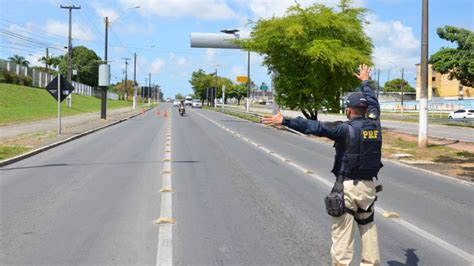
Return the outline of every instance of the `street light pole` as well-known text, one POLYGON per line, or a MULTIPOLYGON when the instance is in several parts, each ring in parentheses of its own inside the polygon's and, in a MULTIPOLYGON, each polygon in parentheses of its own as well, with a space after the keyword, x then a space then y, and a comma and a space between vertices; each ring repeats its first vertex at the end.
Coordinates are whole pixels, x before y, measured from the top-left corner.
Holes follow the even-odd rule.
POLYGON ((135 110, 137 106, 137 100, 136 102, 137 97, 137 93, 136 80, 136 62, 137 56, 135 52, 134 54, 134 74, 133 93, 133 110, 135 110))
POLYGON ((251 102, 250 97, 250 51, 248 51, 247 74, 247 96, 246 111, 249 112, 250 112, 250 106, 251 102))

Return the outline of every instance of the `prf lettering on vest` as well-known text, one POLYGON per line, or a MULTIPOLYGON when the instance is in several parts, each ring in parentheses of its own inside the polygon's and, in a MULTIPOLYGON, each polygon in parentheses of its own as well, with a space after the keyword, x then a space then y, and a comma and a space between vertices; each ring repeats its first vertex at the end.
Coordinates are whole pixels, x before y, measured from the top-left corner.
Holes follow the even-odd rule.
POLYGON ((365 130, 361 133, 363 133, 363 139, 377 139, 378 137, 378 130, 365 130))

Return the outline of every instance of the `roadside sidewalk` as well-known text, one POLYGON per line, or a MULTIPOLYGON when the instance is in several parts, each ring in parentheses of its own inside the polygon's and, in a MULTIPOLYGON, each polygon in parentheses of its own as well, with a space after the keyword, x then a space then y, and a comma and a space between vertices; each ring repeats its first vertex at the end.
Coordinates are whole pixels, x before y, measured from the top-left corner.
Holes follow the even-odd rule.
MULTIPOLYGON (((107 115, 107 120, 100 120, 100 112, 89 113, 71 116, 62 117, 61 121, 62 123, 62 130, 64 134, 70 134, 74 131, 79 131, 73 129, 87 124, 94 123, 99 121, 102 122, 99 126, 116 120, 135 113, 140 110, 132 111, 130 107, 123 108, 108 110, 107 115)), ((57 131, 57 118, 52 118, 43 120, 0 126, 0 142, 23 135, 30 133, 45 131, 57 131)))
MULTIPOLYGON (((131 116, 142 113, 142 107, 136 109, 138 110, 132 110, 131 107, 109 110, 107 116, 107 120, 100 119, 100 112, 97 112, 65 117, 62 118, 62 131, 61 135, 57 135, 57 118, 4 126, 0 126, 0 152, 0 156, 4 159, 10 158, 15 156, 56 142, 61 141, 80 134, 118 121, 131 116)), ((153 109, 156 105, 149 107, 153 109)), ((144 110, 149 110, 147 106, 144 110)))

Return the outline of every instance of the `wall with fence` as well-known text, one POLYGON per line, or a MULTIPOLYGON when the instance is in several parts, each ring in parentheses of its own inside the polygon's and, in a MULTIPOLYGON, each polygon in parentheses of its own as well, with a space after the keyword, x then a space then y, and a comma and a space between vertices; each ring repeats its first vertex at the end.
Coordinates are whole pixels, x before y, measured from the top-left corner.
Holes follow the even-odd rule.
MULTIPOLYGON (((428 101, 428 107, 430 111, 452 111, 460 109, 474 109, 474 98, 462 99, 463 100, 455 99, 444 99, 440 98, 438 99, 434 98, 428 101)), ((382 110, 387 111, 401 111, 401 101, 381 101, 380 104, 382 110)), ((403 109, 407 111, 415 111, 419 110, 419 101, 412 100, 408 101, 404 101, 403 105, 403 109)))
MULTIPOLYGON (((32 80, 32 86, 36 87, 44 88, 57 76, 31 68, 19 65, 13 62, 1 59, 0 60, 0 71, 6 71, 17 74, 17 75, 30 77, 32 80)), ((73 81, 71 82, 75 89, 73 92, 73 94, 88 96, 100 97, 101 93, 100 89, 87 85, 77 82, 73 81)), ((118 94, 112 92, 107 92, 107 99, 118 100, 118 94)))

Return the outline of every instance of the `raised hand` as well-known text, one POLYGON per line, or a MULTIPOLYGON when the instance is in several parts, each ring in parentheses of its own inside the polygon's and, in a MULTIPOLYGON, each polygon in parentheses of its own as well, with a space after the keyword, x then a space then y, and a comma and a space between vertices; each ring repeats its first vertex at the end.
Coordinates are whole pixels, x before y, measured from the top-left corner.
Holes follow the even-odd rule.
POLYGON ((364 64, 360 65, 359 66, 359 73, 353 73, 354 77, 355 76, 362 81, 369 80, 370 73, 371 69, 370 67, 364 64))
POLYGON ((262 118, 261 122, 266 125, 280 126, 282 124, 283 120, 283 116, 279 110, 278 113, 275 115, 267 115, 262 118))

